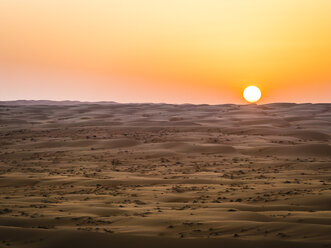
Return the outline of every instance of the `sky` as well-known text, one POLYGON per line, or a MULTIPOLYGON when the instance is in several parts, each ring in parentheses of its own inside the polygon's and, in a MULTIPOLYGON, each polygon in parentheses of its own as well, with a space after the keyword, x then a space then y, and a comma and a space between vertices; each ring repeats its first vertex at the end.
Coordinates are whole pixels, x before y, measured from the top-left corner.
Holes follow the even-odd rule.
POLYGON ((0 0, 0 100, 33 99, 134 102, 199 103, 215 104, 230 103, 244 103, 242 96, 243 89, 251 84, 257 86, 263 91, 260 103, 281 102, 331 102, 331 0, 147 0, 0 0))

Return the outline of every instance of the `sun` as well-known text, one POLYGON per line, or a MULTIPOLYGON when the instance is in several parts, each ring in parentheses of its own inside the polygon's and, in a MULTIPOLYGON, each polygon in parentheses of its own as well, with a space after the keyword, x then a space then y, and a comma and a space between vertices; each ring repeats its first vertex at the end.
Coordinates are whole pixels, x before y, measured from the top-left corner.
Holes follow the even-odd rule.
POLYGON ((253 103, 257 102, 261 97, 261 92, 259 88, 255 86, 250 86, 246 87, 243 93, 243 95, 244 99, 248 102, 253 103))

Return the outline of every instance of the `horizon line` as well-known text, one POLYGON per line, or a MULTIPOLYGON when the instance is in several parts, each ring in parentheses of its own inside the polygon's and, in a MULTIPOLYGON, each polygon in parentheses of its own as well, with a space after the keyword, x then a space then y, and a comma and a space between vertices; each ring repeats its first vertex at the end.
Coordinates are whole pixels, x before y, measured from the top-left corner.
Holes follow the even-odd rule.
POLYGON ((331 102, 281 102, 259 103, 242 103, 244 104, 230 103, 211 104, 205 103, 178 103, 156 102, 124 102, 108 101, 102 100, 104 101, 92 101, 70 100, 51 100, 41 99, 37 100, 29 99, 18 99, 16 100, 0 100, 0 105, 5 104, 15 103, 19 105, 21 105, 28 102, 32 105, 54 105, 55 102, 56 103, 66 103, 66 105, 87 104, 151 104, 178 105, 206 105, 210 106, 227 105, 239 105, 243 106, 250 105, 261 105, 282 104, 295 104, 299 105, 308 104, 331 104, 331 102), (54 103, 52 104, 47 104, 47 102, 52 103, 54 103), (37 102, 41 103, 43 104, 37 104, 39 103, 37 102))

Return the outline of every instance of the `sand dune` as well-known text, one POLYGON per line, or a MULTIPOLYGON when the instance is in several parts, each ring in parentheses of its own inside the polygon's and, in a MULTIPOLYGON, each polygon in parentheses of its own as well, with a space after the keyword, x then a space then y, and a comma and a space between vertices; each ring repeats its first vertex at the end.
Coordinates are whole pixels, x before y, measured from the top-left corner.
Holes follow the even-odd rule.
POLYGON ((261 155, 265 156, 268 155, 273 156, 271 155, 278 156, 287 156, 312 157, 330 157, 331 151, 331 146, 326 144, 303 144, 305 145, 285 146, 266 147, 264 148, 254 149, 254 150, 251 154, 257 155, 261 155))
POLYGON ((181 142, 183 143, 177 142, 168 142, 160 145, 159 147, 162 148, 170 149, 174 150, 178 152, 191 153, 213 153, 218 154, 229 153, 233 153, 237 151, 231 146, 222 145, 206 144, 196 145, 198 144, 187 143, 181 142))
POLYGON ((286 247, 331 247, 331 173, 331 104, 306 104, 280 103, 261 105, 223 105, 119 104, 112 102, 88 103, 84 102, 19 101, 0 103, 0 247, 145 247, 286 247))

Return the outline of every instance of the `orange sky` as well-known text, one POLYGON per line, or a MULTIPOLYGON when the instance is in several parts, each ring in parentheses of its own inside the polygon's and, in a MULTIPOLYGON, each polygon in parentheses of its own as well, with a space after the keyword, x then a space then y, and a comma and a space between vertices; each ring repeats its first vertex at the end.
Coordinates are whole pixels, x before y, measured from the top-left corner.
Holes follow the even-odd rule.
POLYGON ((246 86, 255 85, 261 88, 263 94, 261 103, 276 102, 331 102, 331 1, 326 0, 152 0, 20 0, 0 1, 0 100, 28 99, 79 100, 99 101, 104 100, 123 102, 215 103, 244 103, 241 93, 246 86))

